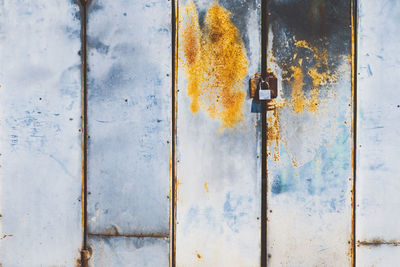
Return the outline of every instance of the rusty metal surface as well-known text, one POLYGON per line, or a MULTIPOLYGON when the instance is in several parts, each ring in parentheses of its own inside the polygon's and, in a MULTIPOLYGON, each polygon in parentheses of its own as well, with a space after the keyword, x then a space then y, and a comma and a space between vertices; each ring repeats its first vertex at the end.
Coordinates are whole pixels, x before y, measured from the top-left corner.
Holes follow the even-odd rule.
POLYGON ((0 266, 75 266, 82 240, 81 215, 81 134, 80 129, 81 101, 80 97, 81 87, 80 33, 79 7, 72 0, 38 0, 34 1, 0 1, 0 154, 0 205, 1 209, 0 214, 0 266))
POLYGON ((260 260, 260 156, 260 138, 259 113, 251 113, 252 101, 247 94, 249 77, 259 71, 260 59, 260 1, 223 1, 215 2, 211 1, 179 1, 178 52, 179 64, 178 68, 177 129, 177 185, 176 266, 260 266, 260 260))
POLYGON ((359 2, 358 11, 359 15, 358 36, 358 92, 357 143, 357 207, 356 212, 357 266, 397 266, 400 259, 400 253, 398 245, 400 240, 399 219, 398 209, 400 204, 399 190, 400 186, 399 174, 400 170, 399 158, 400 150, 400 98, 398 93, 400 64, 400 57, 398 53, 398 48, 400 32, 398 25, 400 18, 400 1, 378 1, 367 0, 359 2))
POLYGON ((285 1, 269 1, 270 22, 268 60, 269 71, 276 73, 280 82, 280 95, 275 102, 276 110, 268 112, 268 217, 267 240, 268 266, 350 266, 352 262, 352 136, 351 128, 352 118, 351 58, 350 53, 351 38, 350 1, 319 1, 315 0, 299 1, 295 0, 285 1))

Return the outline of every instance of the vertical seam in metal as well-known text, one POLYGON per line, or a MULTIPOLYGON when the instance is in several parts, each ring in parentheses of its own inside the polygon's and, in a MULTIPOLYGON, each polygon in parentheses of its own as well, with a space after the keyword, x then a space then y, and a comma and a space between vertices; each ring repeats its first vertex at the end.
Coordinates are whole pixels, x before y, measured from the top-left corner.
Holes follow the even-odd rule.
MULTIPOLYGON (((267 220, 268 222, 267 213, 267 137, 268 139, 267 132, 267 105, 265 101, 261 101, 261 118, 262 138, 261 147, 262 158, 261 169, 261 267, 267 267, 267 220)), ((261 0, 261 51, 261 68, 262 78, 266 80, 267 74, 267 59, 268 37, 268 0, 261 0)))
POLYGON ((352 257, 353 263, 353 267, 357 266, 356 265, 356 209, 357 205, 356 200, 356 167, 357 145, 357 75, 357 49, 358 37, 357 33, 358 19, 358 14, 357 10, 358 8, 358 4, 357 0, 352 0, 351 3, 351 33, 352 37, 351 39, 352 43, 351 47, 352 59, 352 78, 353 104, 353 156, 353 186, 352 190, 353 198, 353 220, 352 224, 353 240, 353 253, 352 257))
POLYGON ((81 256, 81 265, 86 267, 87 256, 87 252, 86 254, 88 248, 87 243, 87 0, 80 0, 81 18, 81 51, 82 73, 81 75, 82 79, 82 141, 82 214, 83 236, 83 240, 81 256))
POLYGON ((178 30, 177 29, 178 23, 176 23, 178 10, 178 0, 172 0, 171 5, 171 49, 171 65, 172 71, 171 80, 172 108, 171 112, 172 120, 171 146, 172 144, 171 159, 171 201, 170 199, 171 210, 170 231, 170 267, 176 267, 176 252, 175 248, 176 238, 175 230, 176 226, 176 162, 176 113, 177 109, 176 92, 177 63, 177 49, 178 43, 177 34, 178 30))

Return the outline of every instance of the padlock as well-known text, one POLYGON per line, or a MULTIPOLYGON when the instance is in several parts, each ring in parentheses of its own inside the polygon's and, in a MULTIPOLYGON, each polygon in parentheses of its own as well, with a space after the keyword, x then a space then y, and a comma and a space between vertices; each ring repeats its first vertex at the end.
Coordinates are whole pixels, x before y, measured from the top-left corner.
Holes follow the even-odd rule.
POLYGON ((276 76, 272 73, 268 73, 266 79, 262 79, 262 78, 260 73, 256 73, 250 80, 249 86, 250 88, 250 97, 256 100, 257 101, 270 101, 275 98, 277 97, 277 80, 276 76))
POLYGON ((261 80, 258 86, 259 86, 259 91, 258 89, 259 96, 259 100, 272 100, 272 97, 270 87, 268 82, 262 79, 261 80))

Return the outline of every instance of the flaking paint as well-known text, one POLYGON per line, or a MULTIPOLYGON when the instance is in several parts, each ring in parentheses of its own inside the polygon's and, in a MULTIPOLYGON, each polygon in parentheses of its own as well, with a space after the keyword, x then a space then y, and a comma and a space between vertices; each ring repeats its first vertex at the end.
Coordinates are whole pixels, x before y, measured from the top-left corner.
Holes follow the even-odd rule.
MULTIPOLYGON (((279 97, 269 104, 272 110, 268 115, 268 143, 270 154, 275 161, 279 161, 279 141, 285 144, 290 140, 285 140, 280 133, 280 124, 279 115, 282 109, 291 109, 295 115, 307 112, 317 117, 319 113, 323 112, 327 107, 330 98, 334 98, 335 95, 333 91, 327 93, 321 94, 321 88, 324 87, 328 88, 337 82, 337 70, 332 71, 329 66, 327 50, 325 48, 319 49, 304 40, 299 41, 295 41, 295 45, 297 49, 305 49, 312 53, 305 55, 296 51, 293 55, 293 65, 288 67, 286 71, 282 71, 283 83, 287 83, 291 90, 290 95, 285 95, 282 89, 279 92, 279 97), (315 63, 308 68, 302 65, 304 61, 309 61, 311 60, 315 63), (312 86, 308 90, 307 89, 308 86, 312 86), (308 78, 308 84, 306 81, 308 78)), ((277 63, 271 52, 269 61, 272 65, 277 63)), ((295 159, 292 156, 291 161, 294 167, 298 166, 295 159)))
MULTIPOLYGON (((349 125, 350 117, 350 68, 348 58, 350 51, 350 16, 349 1, 336 2, 321 0, 308 0, 304 1, 287 0, 283 1, 269 1, 268 5, 271 15, 269 19, 270 27, 268 56, 274 55, 273 62, 269 61, 271 70, 281 79, 279 85, 282 107, 278 107, 279 123, 279 161, 274 161, 273 157, 268 157, 268 208, 273 210, 268 219, 268 252, 271 256, 268 260, 268 266, 284 265, 289 266, 350 266, 351 257, 348 253, 351 230, 351 184, 348 180, 351 176, 350 131, 349 125)), ((269 145, 267 151, 272 152, 273 147, 269 145)))
POLYGON ((221 121, 221 129, 232 127, 243 119, 243 106, 246 95, 244 85, 244 80, 247 74, 248 62, 245 48, 238 29, 232 22, 230 18, 230 12, 225 9, 216 2, 212 3, 205 14, 204 25, 200 26, 198 13, 194 1, 190 1, 182 8, 180 24, 182 36, 182 42, 183 58, 179 58, 185 68, 188 83, 187 92, 192 101, 190 106, 191 112, 196 113, 203 109, 210 117, 221 121))

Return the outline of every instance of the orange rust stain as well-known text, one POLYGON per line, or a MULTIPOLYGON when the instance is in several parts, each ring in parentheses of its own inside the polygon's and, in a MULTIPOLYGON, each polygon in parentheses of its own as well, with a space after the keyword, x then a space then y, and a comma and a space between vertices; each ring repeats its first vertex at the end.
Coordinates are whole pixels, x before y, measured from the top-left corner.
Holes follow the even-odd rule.
POLYGON ((279 144, 281 140, 280 131, 279 108, 284 106, 285 102, 281 99, 275 99, 268 103, 268 106, 269 110, 267 117, 267 131, 268 135, 267 144, 271 156, 275 162, 279 161, 280 156, 279 149, 279 144))
POLYGON ((182 25, 181 37, 182 41, 183 57, 182 61, 188 80, 188 95, 192 100, 190 108, 193 113, 197 113, 200 109, 204 111, 212 118, 221 120, 221 129, 232 127, 243 119, 243 107, 246 94, 244 88, 244 80, 247 74, 248 62, 245 48, 237 28, 231 21, 230 17, 230 13, 216 2, 212 4, 205 15, 204 26, 200 27, 199 22, 198 13, 193 1, 189 1, 183 8, 181 23, 182 25))
POLYGON ((279 161, 279 155, 280 157, 279 152, 274 152, 273 157, 274 161, 279 161))
POLYGON ((314 48, 313 48, 309 45, 307 41, 303 40, 298 41, 296 42, 296 46, 299 47, 308 48, 308 49, 313 51, 314 52, 315 52, 314 48))
POLYGON ((317 88, 313 88, 310 93, 310 96, 308 106, 309 111, 314 113, 317 112, 321 103, 321 99, 319 97, 319 90, 317 88))
POLYGON ((318 87, 324 85, 335 83, 337 80, 337 76, 333 73, 330 72, 328 60, 328 53, 326 48, 321 51, 315 47, 311 46, 310 44, 303 40, 301 41, 297 41, 296 44, 297 47, 309 49, 313 52, 313 56, 316 61, 315 65, 309 70, 308 74, 312 79, 314 87, 318 87))
POLYGON ((198 253, 197 254, 197 258, 200 259, 203 257, 198 253))
POLYGON ((274 109, 268 117, 267 119, 268 125, 268 142, 277 144, 280 136, 279 127, 279 111, 276 109, 274 109))
POLYGON ((296 167, 298 167, 298 164, 293 157, 291 157, 291 161, 293 166, 296 167))
POLYGON ((304 94, 304 91, 302 90, 304 83, 303 79, 304 79, 303 75, 302 68, 298 66, 294 67, 295 66, 292 67, 293 73, 292 91, 291 96, 291 104, 293 108, 294 111, 298 113, 304 112, 304 110, 307 104, 307 99, 304 94))
POLYGON ((184 24, 182 28, 183 35, 182 39, 184 44, 182 47, 185 60, 187 75, 189 79, 188 90, 188 94, 192 99, 190 108, 193 113, 197 113, 199 111, 200 81, 199 71, 200 67, 200 61, 199 59, 200 55, 201 37, 200 39, 201 34, 197 10, 193 2, 194 1, 190 1, 184 6, 182 14, 184 17, 184 24))
POLYGON ((174 191, 175 189, 175 203, 179 200, 178 195, 179 186, 182 184, 178 179, 176 179, 175 186, 174 191))
POLYGON ((299 57, 297 53, 295 53, 292 58, 298 62, 290 68, 292 74, 290 79, 292 88, 291 99, 288 104, 292 107, 293 111, 297 113, 302 113, 306 111, 313 113, 319 112, 320 108, 321 100, 319 92, 322 86, 327 86, 338 81, 336 74, 330 71, 328 60, 328 54, 326 49, 322 49, 322 51, 303 40, 299 41, 296 41, 296 47, 307 49, 311 51, 316 62, 309 70, 307 73, 303 73, 304 69, 302 66, 303 59, 299 57), (305 74, 312 79, 312 87, 308 95, 303 90, 305 74))
MULTIPOLYGON (((272 101, 268 104, 268 108, 273 111, 268 113, 268 141, 267 143, 269 152, 273 161, 279 161, 279 152, 280 142, 285 143, 280 134, 280 128, 279 113, 281 108, 288 107, 295 113, 302 113, 307 112, 316 114, 322 112, 328 101, 321 93, 321 88, 328 87, 332 84, 338 82, 337 71, 333 72, 330 69, 328 52, 326 48, 320 48, 316 47, 304 40, 295 41, 296 49, 306 49, 312 52, 312 56, 303 56, 295 51, 293 54, 293 65, 287 68, 283 69, 281 74, 291 88, 290 96, 286 96, 282 90, 278 93, 278 98, 272 101), (305 61, 310 62, 311 57, 315 65, 307 66, 303 65, 305 61), (311 86, 310 91, 305 91, 305 86, 311 86), (311 83, 306 85, 306 80, 311 80, 311 83)), ((270 50, 269 58, 269 62, 276 63, 274 56, 270 50)), ((291 159, 293 166, 297 167, 298 163, 297 164, 294 158, 291 159)))
POLYGON ((209 193, 208 183, 206 182, 205 181, 204 185, 206 192, 209 193))

